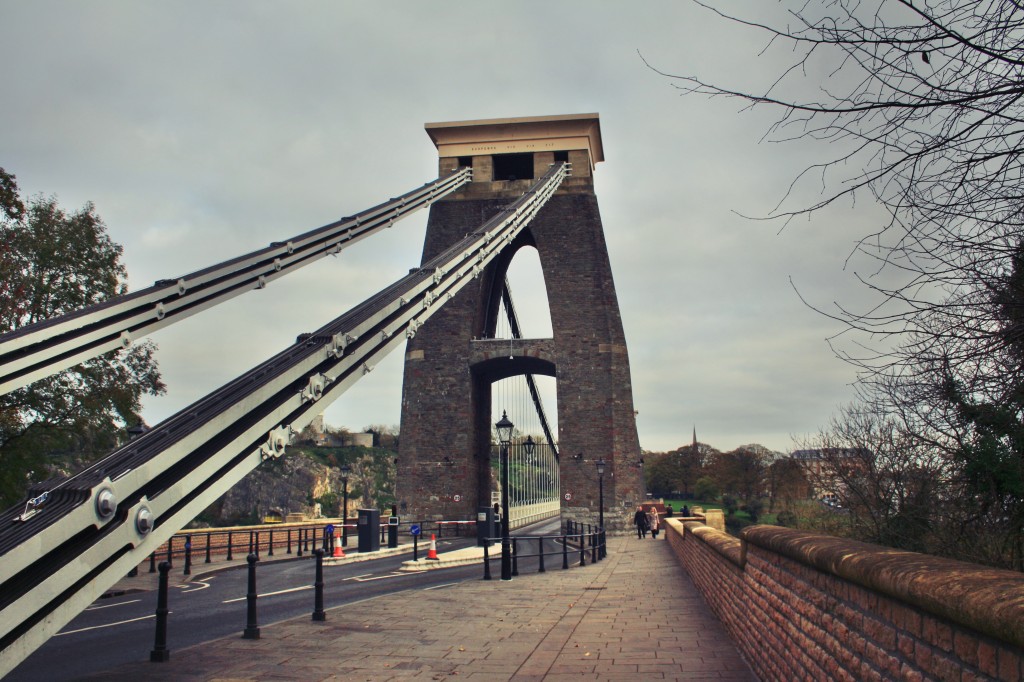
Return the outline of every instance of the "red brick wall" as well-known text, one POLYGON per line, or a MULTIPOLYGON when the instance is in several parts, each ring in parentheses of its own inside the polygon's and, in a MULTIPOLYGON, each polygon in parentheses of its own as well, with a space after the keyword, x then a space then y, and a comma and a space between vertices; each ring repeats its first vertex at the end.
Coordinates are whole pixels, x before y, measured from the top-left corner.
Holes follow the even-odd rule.
POLYGON ((674 552, 759 676, 766 680, 951 680, 959 682, 978 680, 1022 680, 1024 670, 1024 575, 955 561, 772 526, 749 526, 738 539, 696 523, 671 519, 666 533, 674 552))

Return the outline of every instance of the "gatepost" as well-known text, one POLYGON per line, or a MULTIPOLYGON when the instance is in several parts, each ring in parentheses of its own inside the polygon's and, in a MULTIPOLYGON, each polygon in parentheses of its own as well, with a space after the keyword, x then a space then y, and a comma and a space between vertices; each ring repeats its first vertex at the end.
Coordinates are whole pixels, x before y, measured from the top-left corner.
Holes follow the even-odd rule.
POLYGON ((477 516, 477 538, 478 542, 477 546, 488 547, 492 546, 493 542, 492 538, 496 537, 495 530, 495 510, 488 506, 478 507, 477 516))

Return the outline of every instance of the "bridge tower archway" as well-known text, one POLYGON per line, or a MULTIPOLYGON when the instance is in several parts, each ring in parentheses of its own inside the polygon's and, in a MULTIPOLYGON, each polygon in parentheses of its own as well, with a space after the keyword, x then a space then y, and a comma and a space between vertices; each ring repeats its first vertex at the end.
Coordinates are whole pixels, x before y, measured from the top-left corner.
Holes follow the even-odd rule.
POLYGON ((573 172, 512 245, 426 323, 406 345, 397 487, 400 514, 421 520, 475 518, 476 507, 489 505, 494 485, 491 462, 491 382, 524 373, 554 376, 557 383, 558 437, 562 517, 583 521, 596 520, 598 513, 598 477, 594 461, 603 458, 607 463, 604 479, 605 521, 610 530, 628 526, 634 507, 644 497, 627 349, 591 171, 604 157, 597 114, 427 124, 426 129, 439 151, 441 176, 467 163, 473 167, 473 182, 430 207, 422 260, 428 261, 486 221, 523 192, 555 161, 569 160, 573 172), (527 245, 538 249, 551 315, 552 337, 543 339, 493 340, 504 276, 516 252, 527 245), (509 167, 524 174, 524 154, 533 159, 533 177, 509 175, 509 167), (502 160, 504 154, 517 155, 512 164, 502 160))

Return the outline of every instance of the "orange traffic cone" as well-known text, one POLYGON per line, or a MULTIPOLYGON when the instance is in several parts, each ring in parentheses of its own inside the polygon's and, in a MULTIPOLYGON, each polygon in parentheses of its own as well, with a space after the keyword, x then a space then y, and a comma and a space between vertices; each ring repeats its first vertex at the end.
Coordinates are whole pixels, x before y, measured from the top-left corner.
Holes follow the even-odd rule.
POLYGON ((439 560, 436 549, 436 543, 434 534, 432 534, 430 546, 427 557, 427 560, 439 560))
POLYGON ((342 544, 340 539, 335 541, 335 545, 333 554, 333 558, 346 558, 342 548, 342 544))

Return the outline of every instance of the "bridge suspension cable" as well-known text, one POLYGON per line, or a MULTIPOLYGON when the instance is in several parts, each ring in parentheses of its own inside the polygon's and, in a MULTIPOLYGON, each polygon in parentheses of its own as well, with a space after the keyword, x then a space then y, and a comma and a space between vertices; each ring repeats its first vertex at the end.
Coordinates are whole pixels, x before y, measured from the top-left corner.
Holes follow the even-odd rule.
POLYGON ((119 579, 263 461, 282 456, 291 439, 382 358, 410 336, 510 244, 549 199, 569 172, 568 163, 556 163, 531 189, 468 236, 421 267, 262 364, 200 400, 78 474, 38 494, 22 506, 7 511, 0 525, 0 678, 119 579))
MULTIPOLYGON (((560 457, 557 448, 537 385, 533 374, 525 374, 525 379, 529 393, 531 397, 545 438, 556 460, 560 457)), ((502 303, 505 309, 510 329, 511 337, 515 339, 523 338, 517 315, 511 295, 508 279, 506 277, 502 290, 502 303)))
POLYGON ((458 189, 471 180, 471 168, 461 168, 451 175, 441 178, 359 213, 249 253, 177 278, 160 280, 151 287, 118 297, 0 335, 0 395, 109 351, 130 346, 133 341, 170 324, 250 290, 263 288, 270 282, 328 255, 335 255, 348 246, 386 227, 458 189))

